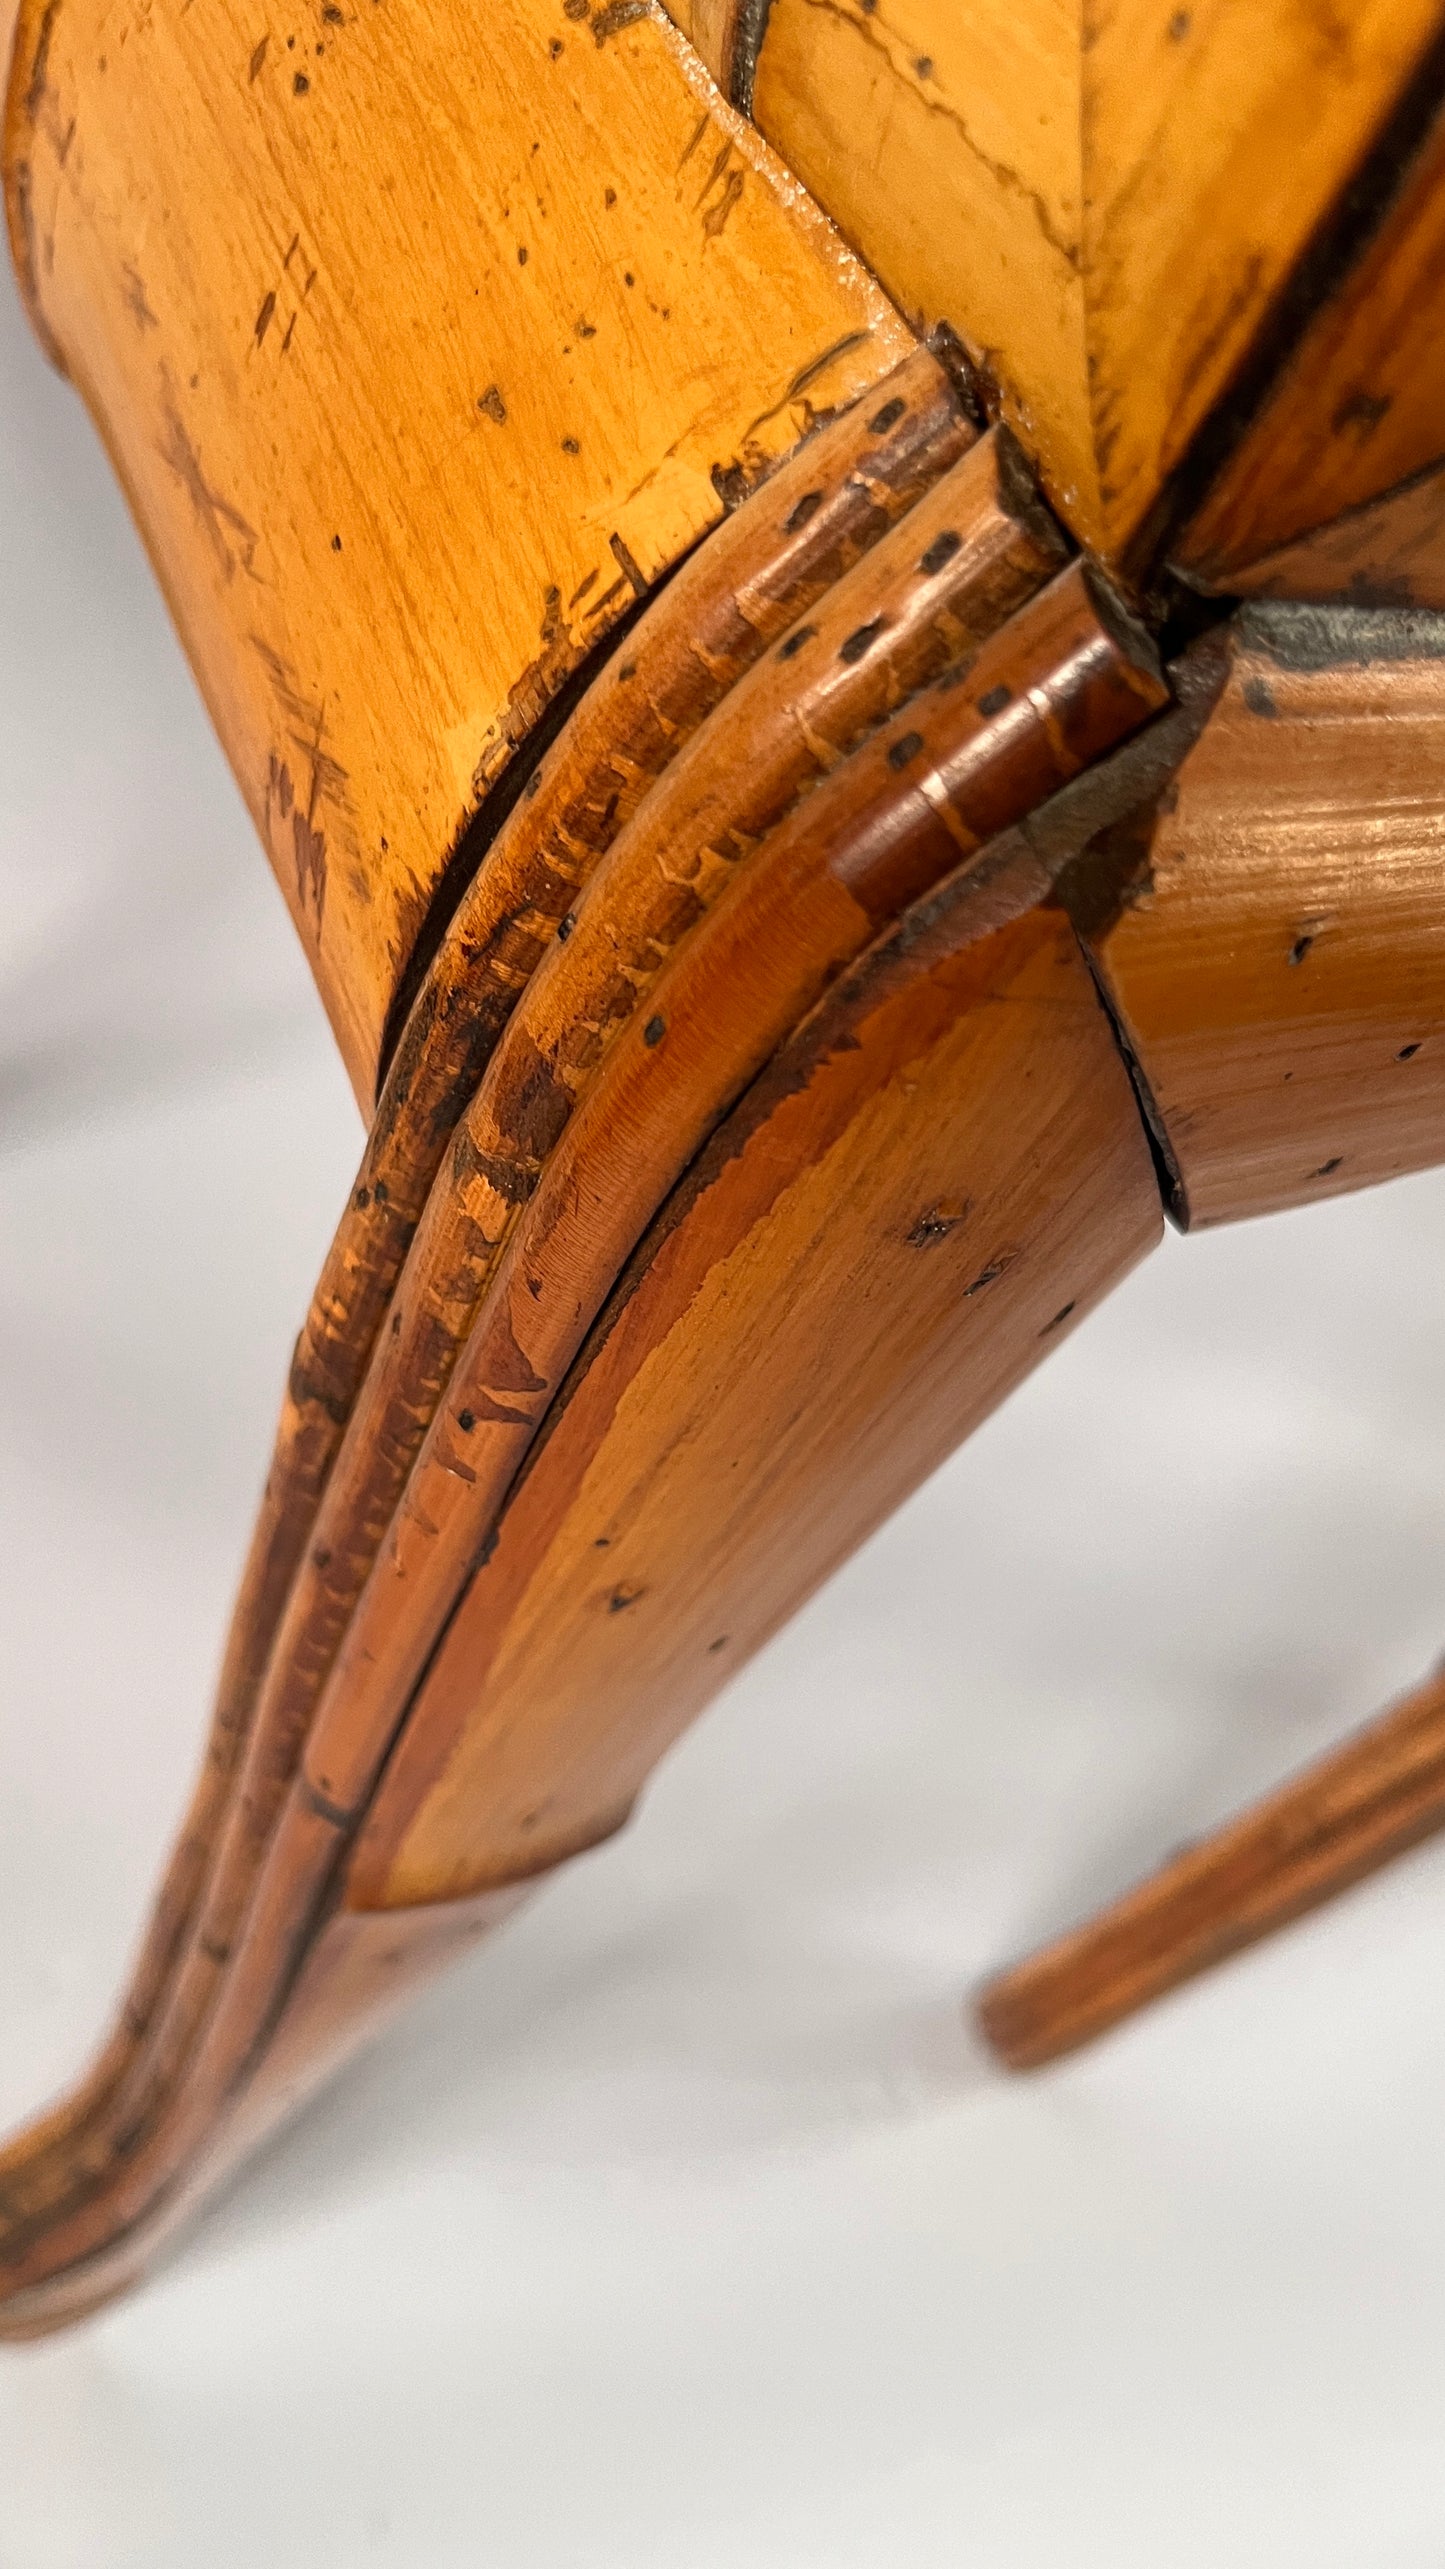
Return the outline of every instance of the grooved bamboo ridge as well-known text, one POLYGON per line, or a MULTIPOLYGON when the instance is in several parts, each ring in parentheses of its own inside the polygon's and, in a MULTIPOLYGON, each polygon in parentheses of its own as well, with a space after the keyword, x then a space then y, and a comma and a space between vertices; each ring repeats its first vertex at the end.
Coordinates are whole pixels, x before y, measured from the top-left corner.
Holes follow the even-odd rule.
MULTIPOLYGON (((121 2076, 61 2147, 11 2153, 3 2194, 17 2325, 30 2323, 42 2278, 94 2260, 137 2223, 163 2220, 264 2048, 277 2003, 299 1966, 431 1644, 523 1456, 534 1425, 634 1240, 704 1138, 835 973, 891 915, 1162 703, 1164 691, 1142 636, 1100 615, 1086 577, 1070 572, 1022 606, 1063 552, 1004 443, 993 437, 961 459, 722 700, 622 828, 571 928, 533 977, 443 1167, 379 1340, 366 1397, 327 1493, 359 1617, 329 1583, 332 1515, 318 1519, 214 1838, 177 1963, 121 2076), (461 1360, 438 1411, 437 1349, 456 1343, 461 1360), (423 1374, 391 1424, 382 1403, 421 1361, 423 1374), (453 1281, 426 1325, 426 1279, 437 1264, 453 1281), (332 1620, 308 1640, 311 1595, 332 1620), (518 1286, 526 1294, 529 1353, 524 1357, 518 1286), (468 1258, 462 1295, 447 1257, 468 1258), (780 714, 769 752, 770 690, 780 714)), ((554 1840, 525 1854, 524 1871, 566 1851, 554 1840)))

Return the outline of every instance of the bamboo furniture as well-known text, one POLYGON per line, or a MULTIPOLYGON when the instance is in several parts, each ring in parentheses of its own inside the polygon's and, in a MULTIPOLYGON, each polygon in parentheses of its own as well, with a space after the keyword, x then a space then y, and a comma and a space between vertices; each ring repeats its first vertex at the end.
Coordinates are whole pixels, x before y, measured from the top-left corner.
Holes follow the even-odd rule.
MULTIPOLYGON (((676 0, 674 26, 650 0, 340 0, 287 19, 212 0, 24 0, 4 132, 10 241, 35 325, 104 435, 312 965, 370 1132, 295 1354, 196 1791, 113 2034, 77 2089, 0 2153, 0 2333, 50 2330, 125 2287, 222 2174, 397 2003, 573 1854, 621 1827, 659 1756, 747 1656, 1158 1239, 1164 1209, 1185 1228, 1301 1203, 1445 1157, 1445 16, 1439 0, 1273 1, 676 0)), ((1445 1693, 1436 1685, 981 1999, 981 2023, 1006 2061, 1046 2060, 1445 1820, 1445 1693)))

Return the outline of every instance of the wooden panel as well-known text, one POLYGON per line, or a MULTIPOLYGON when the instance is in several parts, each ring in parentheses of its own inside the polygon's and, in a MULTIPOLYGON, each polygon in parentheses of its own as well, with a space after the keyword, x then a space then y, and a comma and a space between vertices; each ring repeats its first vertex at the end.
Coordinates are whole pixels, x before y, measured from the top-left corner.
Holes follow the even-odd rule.
POLYGON ((137 0, 32 0, 18 47, 7 134, 8 200, 17 251, 40 321, 103 426, 219 729, 315 967, 357 1090, 369 1104, 386 1013, 449 852, 472 810, 573 667, 609 626, 811 422, 899 361, 910 342, 897 317, 660 17, 631 7, 568 18, 560 0, 399 0, 292 34, 265 31, 233 0, 190 11, 137 0))
POLYGON ((1445 1825, 1445 1680, 1437 1675, 1375 1722, 1234 1820, 1206 1835, 1106 1911, 993 1980, 979 1997, 978 2017, 986 2038, 1009 2067, 1035 2067, 1093 2038, 1148 2002, 1323 1903, 1445 1825))
POLYGON ((1149 518, 1169 477, 1261 336, 1275 326, 1275 301, 1387 120, 1441 22, 1440 0, 1354 0, 1345 19, 1332 0, 1283 0, 1262 9, 1255 0, 1087 0, 1083 91, 1089 368, 1100 479, 1100 532, 1111 555, 1123 551, 1149 518))
POLYGON ((1401 174, 1397 197, 1372 238, 1293 351, 1174 553, 1182 568, 1221 587, 1236 585, 1234 575, 1262 556, 1392 489, 1445 456, 1445 410, 1440 351, 1445 329, 1445 115, 1439 115, 1401 174))
MULTIPOLYGON (((1358 236, 1363 240, 1415 134, 1412 81, 1441 25, 1440 0, 1358 0, 1345 30, 1333 0, 1194 0, 983 0, 963 11, 950 0, 771 0, 752 95, 756 119, 911 315, 948 321, 999 382, 1006 414, 1036 458, 1050 494, 1080 538, 1118 565, 1149 552, 1173 502, 1168 487, 1205 429, 1212 463, 1224 397, 1257 399, 1358 236), (1388 166, 1354 185, 1377 144, 1388 166), (1397 115, 1401 142, 1381 143, 1397 115)), ((1354 271, 1344 307, 1323 326, 1296 386, 1301 433, 1290 453, 1262 426, 1250 468, 1279 498, 1293 489, 1314 403, 1330 421, 1364 383, 1364 400, 1392 394, 1393 422, 1368 460, 1358 403, 1310 460, 1322 517, 1413 469, 1431 396, 1438 192, 1422 173, 1417 206, 1354 271), (1421 314, 1419 330, 1399 331, 1400 310, 1421 314), (1392 439, 1407 461, 1385 461, 1392 439)), ((1433 56, 1420 94, 1440 86, 1433 56)))
POLYGON ((772 0, 752 95, 756 120, 920 328, 945 319, 1000 383, 1004 413, 1038 463, 1052 499, 1084 540, 1095 540, 1099 520, 1086 375, 1081 257, 1080 0, 889 0, 864 8, 852 0, 772 0))
POLYGON ((1123 907, 1089 939, 1178 1173, 1184 1219, 1199 1225, 1313 1200, 1445 1160, 1445 629, 1432 617, 1271 606, 1244 611, 1219 705, 1153 824, 1127 849, 1123 907))
POLYGON ((1231 573, 1225 582, 1231 593, 1316 602, 1342 601, 1357 605, 1445 609, 1445 473, 1444 469, 1420 475, 1398 489, 1231 573))
POLYGON ((639 1259, 442 1650, 362 1842, 349 1893, 357 1905, 440 1897, 526 1870, 530 1854, 624 1809, 668 1744, 747 1657, 1158 1236, 1158 1195, 1123 1070, 1067 926, 1056 911, 1006 916, 1019 891, 996 881, 955 890, 924 937, 876 955, 787 1054, 717 1141, 639 1259))

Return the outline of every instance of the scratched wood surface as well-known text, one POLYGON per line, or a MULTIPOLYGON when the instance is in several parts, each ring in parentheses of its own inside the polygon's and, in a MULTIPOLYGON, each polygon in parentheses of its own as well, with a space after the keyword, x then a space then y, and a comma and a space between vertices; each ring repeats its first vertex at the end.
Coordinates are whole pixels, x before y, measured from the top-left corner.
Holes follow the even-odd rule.
POLYGON ((432 1637, 524 1453, 538 1413, 519 1393, 520 1326, 529 1332, 528 1379, 541 1394, 560 1378, 635 1236, 719 1117, 830 976, 900 902, 1150 713, 1164 694, 1142 637, 1099 620, 1086 578, 1068 573, 946 680, 914 699, 802 804, 797 820, 766 842, 771 863, 746 868, 692 930, 649 1002, 657 1017, 627 1022, 543 1172, 468 1341, 462 1367, 413 1473, 412 1489, 325 1690, 302 1766, 269 1835, 254 1892, 223 1941, 214 1912, 200 1918, 192 1959, 112 2111, 44 2166, 25 2163, 23 2146, 0 2172, 0 2263, 18 2290, 107 2251, 117 2232, 144 2218, 205 2149, 316 1922, 318 1900, 364 1804, 432 1637))
POLYGON ((851 0, 772 0, 751 96, 757 122, 920 327, 946 320, 998 380, 1005 414, 1040 467, 1051 497, 1082 540, 1093 542, 1100 530, 1096 471, 1085 380, 1079 14, 1076 0, 979 0, 965 11, 948 0, 884 0, 866 11, 851 0))
POLYGON ((868 400, 817 432, 694 556, 630 632, 625 658, 602 671, 482 862, 405 1025, 353 1187, 299 1338, 267 1483, 231 1627, 205 1762, 128 1991, 119 2030, 56 2131, 57 2148, 70 2148, 78 2121, 108 2103, 180 1964, 249 1736, 280 1617, 313 1535, 318 1507, 428 1192, 456 1123, 528 978, 588 875, 662 770, 744 670, 907 509, 976 433, 936 360, 919 349, 868 400))
POLYGON ((817 431, 751 500, 744 502, 654 602, 629 636, 626 658, 602 671, 499 834, 463 901, 400 1040, 364 1156, 298 1343, 271 1471, 232 1625, 205 1762, 113 2035, 84 2081, 9 2172, 9 2200, 35 2203, 68 2186, 82 2128, 125 2116, 162 2009, 174 2037, 175 1976, 186 1960, 215 1965, 216 1934, 199 1956, 194 1911, 213 1867, 282 1607, 305 1552, 319 1499, 419 1213, 455 1122, 533 965, 588 872, 669 760, 742 672, 905 511, 976 434, 949 380, 925 350, 915 350, 870 399, 817 431))
POLYGON ((1389 1711, 1239 1816, 1200 1839, 1105 1911, 993 1979, 978 1996, 977 2020, 992 2047, 1011 2068, 1034 2068, 1094 2038, 1147 2003, 1320 1905, 1445 1825, 1445 1681, 1438 1673, 1389 1711))
MULTIPOLYGON (((1378 185, 1386 201, 1375 228, 1323 298, 1222 464, 1195 519, 1171 548, 1173 558, 1192 574, 1228 590, 1249 565, 1366 504, 1445 460, 1445 404, 1438 354, 1445 320, 1445 65, 1442 58, 1428 93, 1407 107, 1384 147, 1378 185)), ((1377 579, 1385 565, 1370 563, 1377 579)))
MULTIPOLYGON (((503 0, 473 23, 412 0, 290 31, 138 0, 26 0, 6 126, 7 206, 31 307, 101 423, 303 935, 359 1093, 378 1113, 300 1343, 203 1773, 121 2021, 88 2080, 0 2155, 0 2334, 50 2326, 106 2295, 392 2000, 502 1915, 529 1880, 620 1826, 654 1762, 730 1673, 1150 1243, 1160 1216, 1146 1121, 1188 1223, 1274 1208, 1445 1158, 1444 625, 1434 345, 1445 309, 1441 0, 1361 0, 1345 37, 1326 2, 982 0, 966 20, 934 0, 677 0, 686 43, 646 0, 503 0), (1166 552, 1196 586, 1274 595, 1194 642, 1164 680, 1151 639, 1069 544, 1071 530, 1163 621, 1149 578, 1166 552), (904 322, 738 109, 756 117, 905 308, 904 322), (976 355, 1006 423, 981 436, 976 387, 936 319, 976 355)), ((991 2028, 1011 2058, 1117 2012, 1434 1824, 1433 1697, 1241 1826, 993 1994, 991 2028)))
POLYGON ((1158 1196, 1121 1066, 1064 919, 1036 908, 1009 921, 1009 889, 992 878, 942 904, 924 944, 882 949, 819 1015, 710 1150, 626 1285, 451 1632, 369 1822, 349 1886, 356 1906, 438 1897, 521 1874, 548 1849, 597 1836, 623 1813, 667 1744, 774 1629, 1158 1235, 1158 1196))
MULTIPOLYGON (((622 1720, 614 1569, 570 1589, 583 1654, 610 1633, 590 1742, 558 1738, 544 1693, 524 1708, 540 1792, 563 1770, 555 1795, 592 1839, 617 1823, 615 1802, 596 1812, 596 1786, 609 1758, 627 1795, 677 1727, 788 1605, 830 1567, 1158 1235, 1158 1191, 1123 1067, 1063 913, 1038 906, 1048 879, 1024 846, 942 900, 842 986, 720 1143, 662 1228, 581 1381, 598 1388, 589 1413, 574 1395, 534 1481, 549 1541, 560 1467, 565 1498, 600 1426, 603 1477, 654 1483, 659 1454, 684 1467, 636 1536, 658 1543, 659 1618, 632 1638, 642 1693, 622 1720), (722 1565, 745 1607, 725 1658, 683 1553, 677 1509, 696 1510, 715 1481, 720 1435, 763 1500, 762 1524, 747 1510, 729 1527, 722 1565), (667 1632, 694 1667, 664 1726, 650 1660, 667 1632), (834 1365, 820 1367, 818 1321, 842 1283, 859 1326, 829 1335, 834 1365), (779 1536, 806 1488, 831 1495, 797 1522, 801 1550, 779 1536), (688 1466, 688 1437, 653 1432, 690 1418, 705 1440, 688 1466), (706 1652, 687 1646, 677 1619, 705 1631, 706 1652)), ((425 1974, 489 1920, 466 1903, 434 1902, 400 1920, 325 1924, 250 2105, 236 2100, 238 2067, 254 2070, 287 1961, 313 1946, 318 1883, 335 1864, 334 1814, 293 1793, 237 1951, 184 2080, 91 2190, 7 2219, 0 2245, 9 2331, 50 2326, 122 2286, 213 2177, 386 2002, 399 1933, 405 1970, 425 1974)), ((473 1835, 488 1819, 520 1872, 537 1865, 537 1826, 516 1810, 516 1763, 494 1804, 471 1805, 473 1835)), ((444 1807, 427 1862, 455 1865, 444 1807)), ((573 1515, 564 1540, 598 1552, 573 1515)))
MULTIPOLYGON (((619 833, 574 924, 534 969, 480 1089, 463 1119, 397 1285, 391 1326, 382 1332, 326 1482, 289 1545, 289 1591, 265 1638, 266 1664, 245 1694, 222 1699, 234 1734, 243 1710, 245 1734, 204 1860, 205 1887, 136 2077, 163 2083, 171 2074, 225 1964, 301 1742, 486 1279, 610 1032, 641 1005, 650 980, 754 842, 818 772, 907 689, 999 619, 1062 558, 1063 543, 1021 483, 1010 489, 991 438, 858 561, 754 674, 733 687, 619 833), (873 608, 888 625, 865 653, 846 649, 873 608)), ((973 433, 953 410, 954 442, 967 445, 973 433)), ((245 1618, 248 1644, 260 1645, 259 1618, 245 1618)))
POLYGON ((1440 0, 1366 0, 1343 22, 1329 0, 1200 0, 1186 9, 1150 0, 985 0, 963 12, 946 0, 773 0, 769 10, 679 9, 710 62, 910 315, 923 326, 946 319, 997 380, 1004 408, 1077 536, 1117 565, 1146 559, 1244 437, 1223 527, 1210 520, 1198 539, 1234 561, 1379 492, 1439 453, 1433 316, 1440 278, 1437 172, 1413 157, 1441 94, 1440 0))
POLYGON ((1115 634, 1099 621, 1084 576, 1071 571, 1009 622, 961 672, 916 697, 806 801, 768 843, 765 863, 742 870, 700 922, 614 1041, 601 1072, 566 1128, 496 1266, 377 1563, 339 1650, 308 1741, 302 1775, 317 1803, 346 1814, 364 1794, 559 1382, 611 1280, 667 1186, 676 1181, 733 1097, 833 976, 891 915, 969 849, 1006 827, 1157 708, 1165 692, 1141 637, 1115 634))
POLYGON ((1159 809, 1120 846, 1116 914, 1087 926, 1092 953, 1143 1078, 1178 1180, 1182 1218, 1200 1225, 1311 1201, 1445 1160, 1445 624, 1435 617, 1283 607, 1250 610, 1231 645, 1229 675, 1215 711, 1159 809))
POLYGON ((1445 468, 1423 472, 1376 500, 1363 505, 1231 572, 1230 589, 1254 597, 1445 610, 1445 468))
POLYGON ((391 0, 288 28, 229 0, 201 9, 26 0, 10 93, 5 159, 12 238, 37 321, 92 408, 132 502, 211 710, 314 966, 358 1095, 370 1107, 387 1013, 449 856, 478 804, 586 651, 808 426, 900 360, 910 337, 878 290, 750 129, 727 109, 674 29, 641 0, 611 0, 591 15, 559 0, 391 0))

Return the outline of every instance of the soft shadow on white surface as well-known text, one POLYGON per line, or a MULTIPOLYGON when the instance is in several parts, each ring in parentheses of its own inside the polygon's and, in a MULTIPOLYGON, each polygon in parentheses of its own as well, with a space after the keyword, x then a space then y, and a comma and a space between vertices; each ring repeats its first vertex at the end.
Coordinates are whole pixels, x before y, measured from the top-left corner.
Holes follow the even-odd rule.
MULTIPOLYGON (((1439 1322, 1445 1179, 1430 1177, 1282 1222, 1166 1247, 778 1640, 664 1767, 633 1830, 553 1885, 358 2066, 243 2181, 148 2292, 63 2343, 0 2357, 0 2569, 956 2569, 1437 2569, 1445 2550, 1445 2222, 1437 2171, 1444 2088, 1445 1851, 1434 1848, 1057 2072, 1010 2084, 980 2061, 959 2013, 967 1985, 1337 1735, 1423 1671, 1444 1642, 1445 1336, 1439 1322)), ((93 441, 7 316, 1 357, 0 922, 0 2107, 19 2116, 70 2071, 103 2021, 194 1756, 289 1345, 355 1157, 357 1124, 297 954, 93 441)))

